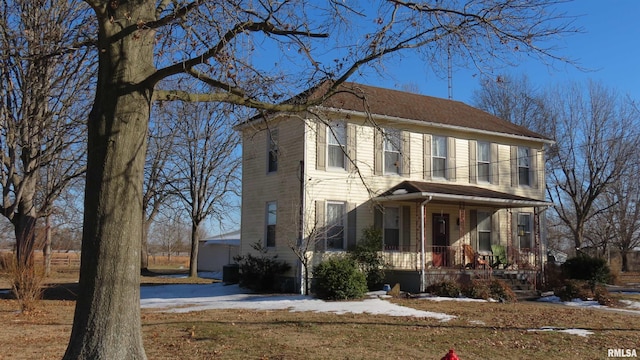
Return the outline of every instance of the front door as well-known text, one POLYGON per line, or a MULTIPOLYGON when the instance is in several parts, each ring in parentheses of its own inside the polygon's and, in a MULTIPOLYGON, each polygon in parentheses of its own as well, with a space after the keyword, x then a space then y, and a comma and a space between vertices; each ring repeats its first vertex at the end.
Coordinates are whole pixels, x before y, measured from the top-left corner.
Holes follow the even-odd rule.
POLYGON ((450 266, 451 263, 449 247, 449 214, 437 214, 433 213, 432 222, 433 266, 438 267, 445 267, 450 266))

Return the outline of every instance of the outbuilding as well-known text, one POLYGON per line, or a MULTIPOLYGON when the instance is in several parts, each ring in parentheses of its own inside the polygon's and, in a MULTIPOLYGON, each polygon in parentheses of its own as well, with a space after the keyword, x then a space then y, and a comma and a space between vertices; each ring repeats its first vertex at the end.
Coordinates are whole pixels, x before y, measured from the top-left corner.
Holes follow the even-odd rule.
POLYGON ((198 262, 198 272, 223 272, 223 266, 234 263, 233 258, 239 254, 240 244, 240 230, 216 236, 199 241, 198 262))

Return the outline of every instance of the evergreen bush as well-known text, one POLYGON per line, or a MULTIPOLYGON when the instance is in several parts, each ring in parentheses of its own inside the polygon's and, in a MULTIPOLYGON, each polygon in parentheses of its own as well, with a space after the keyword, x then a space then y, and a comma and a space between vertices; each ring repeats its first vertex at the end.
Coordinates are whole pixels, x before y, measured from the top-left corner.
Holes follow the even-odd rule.
POLYGON ((355 299, 363 297, 367 290, 367 282, 365 276, 360 270, 357 263, 351 257, 337 257, 325 261, 316 266, 313 271, 313 275, 315 283, 315 293, 318 298, 330 300, 338 300, 355 299))
POLYGON ((457 282, 450 280, 446 280, 441 282, 430 285, 427 287, 426 291, 431 294, 437 296, 447 297, 451 297, 456 298, 460 296, 461 290, 460 286, 457 282))
POLYGON ((277 259, 277 255, 268 257, 266 248, 258 242, 251 246, 261 255, 257 256, 250 254, 242 256, 239 255, 233 258, 239 265, 239 285, 257 292, 268 292, 277 290, 275 281, 278 276, 290 270, 291 266, 287 263, 277 259))
POLYGON ((610 270, 604 258, 592 257, 585 254, 579 254, 578 256, 568 259, 562 266, 562 270, 565 277, 569 279, 584 280, 589 283, 592 292, 595 291, 596 284, 607 283, 610 279, 610 270))
POLYGON ((358 265, 365 274, 368 290, 377 290, 381 289, 384 282, 386 264, 385 264, 381 251, 383 244, 382 233, 379 229, 369 228, 363 230, 363 236, 354 248, 349 250, 349 255, 358 265))

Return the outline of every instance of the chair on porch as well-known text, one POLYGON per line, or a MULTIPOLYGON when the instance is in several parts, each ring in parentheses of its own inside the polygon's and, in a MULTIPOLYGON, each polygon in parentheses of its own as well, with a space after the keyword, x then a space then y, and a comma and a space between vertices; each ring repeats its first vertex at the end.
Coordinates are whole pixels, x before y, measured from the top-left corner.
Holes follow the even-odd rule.
POLYGON ((505 246, 493 244, 494 245, 491 245, 494 261, 491 265, 492 267, 497 269, 501 267, 505 269, 509 266, 507 254, 505 246))
POLYGON ((463 246, 465 257, 465 267, 469 266, 474 269, 478 268, 478 266, 482 266, 483 270, 488 268, 491 269, 490 263, 486 260, 481 258, 475 250, 469 244, 464 244, 463 246))

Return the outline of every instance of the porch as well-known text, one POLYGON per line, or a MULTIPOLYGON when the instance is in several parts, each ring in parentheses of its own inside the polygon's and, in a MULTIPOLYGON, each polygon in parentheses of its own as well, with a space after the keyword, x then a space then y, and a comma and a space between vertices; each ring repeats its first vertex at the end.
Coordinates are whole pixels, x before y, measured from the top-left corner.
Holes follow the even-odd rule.
POLYGON ((420 277, 412 283, 420 285, 418 291, 422 292, 430 284, 443 277, 487 277, 493 274, 512 274, 531 280, 534 287, 536 275, 542 270, 545 258, 541 255, 545 252, 544 230, 541 226, 541 215, 551 203, 471 186, 414 182, 405 181, 375 199, 379 204, 375 226, 383 230, 383 256, 392 271, 402 273, 407 271, 417 273, 420 277))

